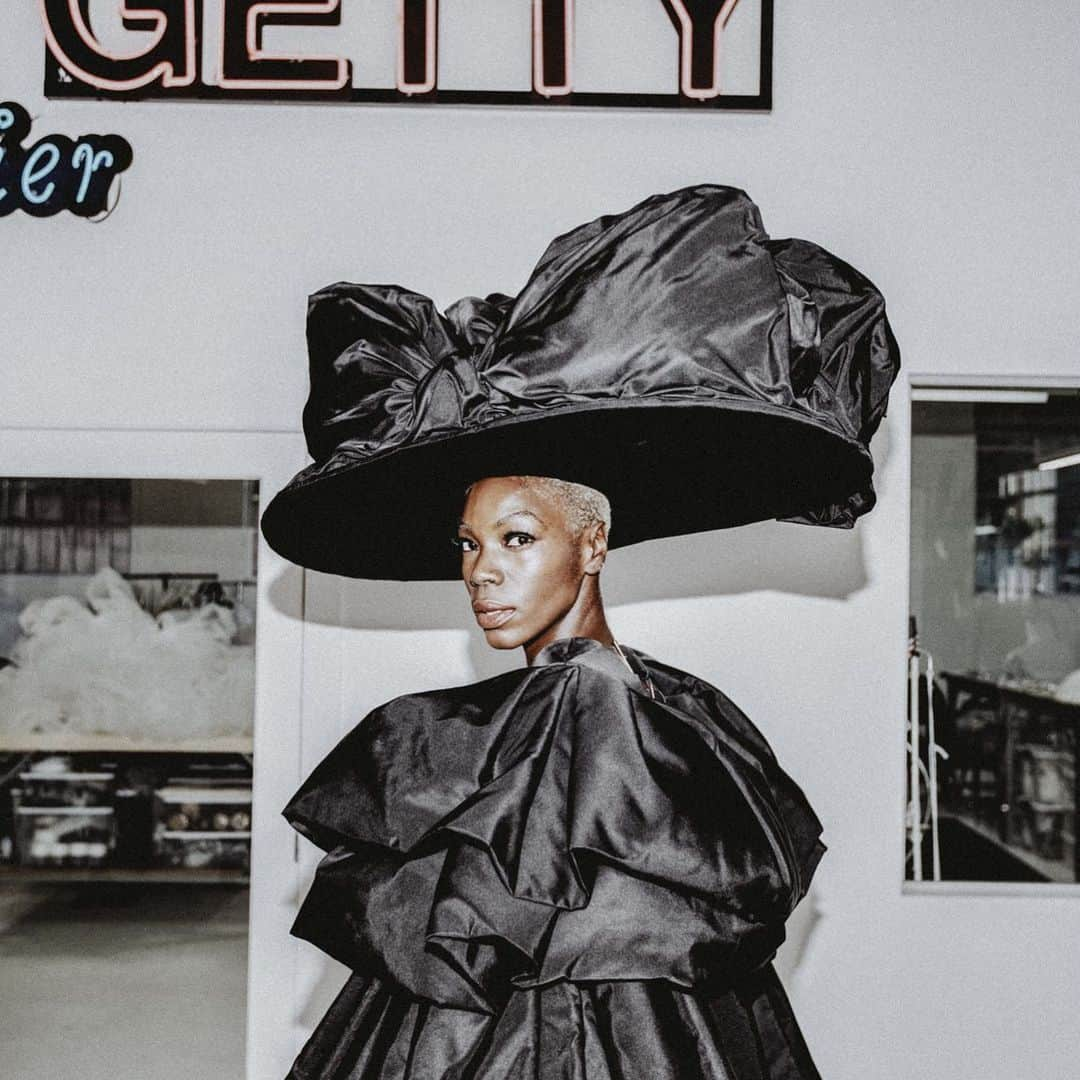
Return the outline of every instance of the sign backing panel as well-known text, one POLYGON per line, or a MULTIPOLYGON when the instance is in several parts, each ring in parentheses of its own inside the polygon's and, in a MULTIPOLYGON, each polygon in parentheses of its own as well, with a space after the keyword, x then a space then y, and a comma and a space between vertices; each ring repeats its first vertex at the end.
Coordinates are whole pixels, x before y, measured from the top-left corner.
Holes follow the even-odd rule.
POLYGON ((51 98, 158 99, 407 104, 453 104, 767 110, 771 108, 773 0, 118 0, 38 0, 45 41, 45 96, 51 98))

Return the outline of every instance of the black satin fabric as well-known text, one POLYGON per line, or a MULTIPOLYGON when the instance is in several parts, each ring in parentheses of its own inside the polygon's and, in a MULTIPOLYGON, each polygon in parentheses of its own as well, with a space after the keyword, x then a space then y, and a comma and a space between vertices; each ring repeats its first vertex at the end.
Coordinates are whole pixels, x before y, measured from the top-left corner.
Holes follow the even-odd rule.
POLYGON ((269 505, 262 526, 271 547, 300 565, 358 577, 452 580, 459 570, 449 545, 438 542, 453 526, 463 483, 488 475, 552 475, 597 487, 612 500, 615 524, 609 546, 772 518, 848 528, 875 504, 869 443, 883 416, 900 360, 881 294, 866 277, 818 245, 799 239, 770 239, 755 204, 739 188, 701 185, 650 198, 621 214, 602 217, 553 240, 517 296, 469 297, 440 312, 430 298, 400 286, 337 282, 309 297, 307 330, 311 385, 303 421, 313 463, 269 505))
POLYGON ((316 768, 282 811, 294 828, 327 851, 291 930, 354 971, 296 1060, 287 1080, 662 1080, 808 1080, 818 1075, 770 961, 784 938, 784 920, 805 893, 822 853, 821 825, 798 786, 781 770, 761 733, 719 689, 624 645, 632 673, 613 650, 590 638, 564 638, 545 647, 531 666, 474 685, 403 696, 372 711, 316 768), (648 674, 659 694, 649 698, 640 677, 648 674))

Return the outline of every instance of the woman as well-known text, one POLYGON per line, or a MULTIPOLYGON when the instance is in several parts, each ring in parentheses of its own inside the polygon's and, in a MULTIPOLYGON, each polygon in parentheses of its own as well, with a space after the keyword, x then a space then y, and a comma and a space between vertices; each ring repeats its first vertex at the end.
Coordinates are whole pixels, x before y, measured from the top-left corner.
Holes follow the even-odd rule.
POLYGON ((714 686, 615 640, 605 616, 598 580, 609 546, 769 518, 848 527, 874 504, 868 445, 899 363, 878 292, 852 268, 803 241, 768 241, 752 203, 736 189, 701 186, 648 200, 624 214, 600 219, 554 241, 519 296, 464 301, 440 315, 428 299, 395 287, 339 284, 312 296, 308 325, 312 386, 304 421, 314 462, 272 501, 262 525, 275 549, 305 566, 364 578, 464 579, 476 620, 491 647, 524 649, 525 667, 470 685, 403 695, 370 712, 319 764, 283 810, 287 821, 326 852, 292 929, 354 972, 296 1060, 289 1080, 451 1080, 805 1080, 818 1075, 770 962, 823 852, 820 822, 748 718, 714 686), (432 540, 458 520, 453 550, 432 540))
POLYGON ((526 477, 496 477, 469 486, 455 542, 462 553, 462 576, 469 592, 472 609, 489 645, 497 649, 523 648, 527 664, 533 664, 538 652, 556 639, 574 637, 591 638, 617 648, 604 613, 598 578, 607 552, 607 536, 612 522, 608 498, 590 488, 552 478, 526 477))

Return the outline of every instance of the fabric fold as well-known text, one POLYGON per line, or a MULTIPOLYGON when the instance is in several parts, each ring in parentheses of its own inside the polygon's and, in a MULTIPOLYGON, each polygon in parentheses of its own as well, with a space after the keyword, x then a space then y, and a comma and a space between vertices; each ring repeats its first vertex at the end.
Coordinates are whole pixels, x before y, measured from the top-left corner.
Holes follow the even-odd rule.
POLYGON ((292 930, 356 971, 392 980, 423 1000, 454 1008, 498 1014, 514 992, 564 981, 656 980, 698 991, 721 992, 769 963, 784 937, 783 921, 805 892, 822 851, 819 822, 800 791, 780 768, 761 734, 721 691, 624 645, 661 691, 652 701, 606 647, 591 639, 570 638, 549 645, 531 666, 471 686, 402 696, 373 711, 326 756, 282 811, 294 828, 327 850, 292 930))
POLYGON ((774 969, 767 966, 721 994, 706 997, 661 981, 563 982, 514 994, 497 1018, 440 1006, 407 995, 372 976, 352 973, 301 1051, 286 1080, 560 1080, 821 1080, 774 969))

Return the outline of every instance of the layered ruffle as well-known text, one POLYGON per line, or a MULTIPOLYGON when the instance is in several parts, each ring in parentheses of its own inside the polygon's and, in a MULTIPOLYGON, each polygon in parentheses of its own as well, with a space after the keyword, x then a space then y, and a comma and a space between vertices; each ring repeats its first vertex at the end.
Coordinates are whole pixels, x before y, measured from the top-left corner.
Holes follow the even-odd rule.
POLYGON ((399 985, 419 1000, 452 1009, 500 1015, 518 991, 533 991, 559 983, 658 981, 699 994, 724 994, 767 966, 784 937, 783 921, 805 892, 822 851, 820 822, 749 720, 718 689, 634 650, 627 650, 651 675, 661 694, 651 700, 611 651, 592 639, 568 638, 547 647, 532 666, 466 687, 402 696, 373 711, 328 754, 282 811, 293 826, 326 851, 292 931, 366 977, 399 985))

